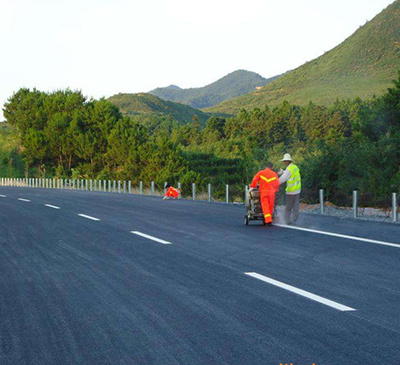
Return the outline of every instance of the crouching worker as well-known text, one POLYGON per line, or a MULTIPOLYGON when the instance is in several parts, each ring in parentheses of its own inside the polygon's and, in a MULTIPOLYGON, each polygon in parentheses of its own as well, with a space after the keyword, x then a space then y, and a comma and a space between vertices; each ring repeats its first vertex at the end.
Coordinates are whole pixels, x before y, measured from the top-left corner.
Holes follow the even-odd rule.
POLYGON ((170 185, 167 184, 165 188, 167 189, 163 199, 174 199, 179 198, 179 190, 170 185))
POLYGON ((272 225, 273 219, 273 213, 275 201, 275 197, 280 185, 279 179, 277 174, 272 170, 273 164, 268 162, 265 169, 258 172, 254 177, 251 185, 249 186, 252 188, 256 188, 259 183, 260 199, 265 223, 268 225, 272 225))

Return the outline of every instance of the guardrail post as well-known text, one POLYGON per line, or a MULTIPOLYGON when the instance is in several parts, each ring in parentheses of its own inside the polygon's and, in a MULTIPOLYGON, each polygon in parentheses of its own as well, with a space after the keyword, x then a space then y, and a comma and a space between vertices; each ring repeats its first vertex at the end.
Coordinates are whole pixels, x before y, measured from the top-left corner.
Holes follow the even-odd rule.
POLYGON ((164 182, 164 189, 163 190, 165 196, 167 190, 166 187, 168 183, 166 182, 164 182))
POLYGON ((320 208, 321 215, 322 214, 324 214, 324 189, 320 189, 319 192, 320 208))
POLYGON ((229 186, 230 185, 226 184, 226 204, 229 204, 229 186))
POLYGON ((357 218, 358 216, 358 193, 357 191, 353 191, 353 214, 354 218, 357 218))
POLYGON ((196 200, 196 184, 194 183, 192 183, 192 200, 196 200))
POLYGON ((116 190, 116 182, 117 181, 113 180, 113 191, 115 194, 116 190))
POLYGON ((111 180, 108 180, 108 192, 111 192, 111 180))
POLYGON ((179 194, 178 199, 181 199, 182 195, 181 190, 181 182, 178 182, 178 187, 177 187, 179 191, 179 194))
POLYGON ((154 196, 155 192, 155 185, 154 181, 151 181, 151 196, 154 196))
POLYGON ((122 181, 118 180, 118 193, 121 193, 121 182, 122 181))
POLYGON ((211 188, 212 188, 210 183, 209 185, 208 183, 208 202, 211 202, 212 196, 211 188))
POLYGON ((248 198, 249 192, 249 188, 247 184, 245 187, 245 198, 244 202, 246 205, 249 199, 248 198))
POLYGON ((97 179, 95 179, 94 182, 94 191, 97 191, 97 179))
POLYGON ((123 184, 123 193, 126 194, 126 182, 124 179, 123 184))
POLYGON ((141 180, 139 183, 139 194, 142 195, 143 195, 143 183, 141 180))
POLYGON ((132 185, 130 180, 128 183, 128 193, 131 194, 132 188, 131 190, 132 185))
POLYGON ((393 222, 397 222, 398 215, 398 211, 397 194, 396 193, 392 193, 392 208, 393 222))

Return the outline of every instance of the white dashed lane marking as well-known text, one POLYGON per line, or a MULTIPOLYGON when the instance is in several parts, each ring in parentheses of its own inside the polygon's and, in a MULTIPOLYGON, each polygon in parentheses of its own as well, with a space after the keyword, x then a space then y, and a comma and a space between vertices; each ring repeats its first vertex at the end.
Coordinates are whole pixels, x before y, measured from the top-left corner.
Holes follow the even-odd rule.
POLYGON ((165 245, 172 244, 172 243, 155 237, 136 231, 131 231, 131 233, 135 234, 142 237, 146 238, 165 245))
POLYGON ((331 307, 340 311, 356 311, 356 309, 352 308, 330 300, 320 296, 314 294, 284 283, 259 274, 253 272, 244 273, 247 275, 283 289, 294 293, 320 303, 331 307))
POLYGON ((31 202, 31 200, 20 198, 18 198, 18 200, 26 202, 31 202))
POLYGON ((62 209, 60 207, 48 204, 45 204, 45 206, 50 208, 57 209, 62 209))
POLYGON ((101 219, 97 218, 83 214, 78 214, 78 216, 82 216, 81 217, 89 219, 95 221, 101 221, 99 220, 101 219))

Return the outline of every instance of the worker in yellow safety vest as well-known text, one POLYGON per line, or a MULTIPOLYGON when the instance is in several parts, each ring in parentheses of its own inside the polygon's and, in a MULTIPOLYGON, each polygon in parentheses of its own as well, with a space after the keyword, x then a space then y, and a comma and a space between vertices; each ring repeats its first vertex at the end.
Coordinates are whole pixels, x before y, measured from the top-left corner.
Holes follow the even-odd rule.
POLYGON ((279 181, 282 184, 286 182, 286 205, 285 210, 284 217, 286 224, 293 224, 297 221, 299 214, 300 203, 301 183, 300 169, 292 162, 291 154, 285 154, 281 161, 287 166, 285 170, 281 169, 279 181))

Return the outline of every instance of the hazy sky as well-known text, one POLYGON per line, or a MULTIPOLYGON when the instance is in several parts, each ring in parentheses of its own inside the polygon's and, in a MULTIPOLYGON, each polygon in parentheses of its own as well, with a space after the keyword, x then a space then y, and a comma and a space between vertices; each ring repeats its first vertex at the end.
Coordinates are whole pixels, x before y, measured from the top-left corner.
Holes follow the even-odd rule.
POLYGON ((97 98, 121 92, 146 92, 156 87, 174 84, 184 88, 204 86, 237 69, 244 69, 256 72, 265 77, 270 77, 294 68, 322 54, 337 45, 390 4, 394 0, 197 0, 0 0, 0 106, 20 87, 36 88, 47 91, 64 88, 79 89, 86 95, 97 98))

